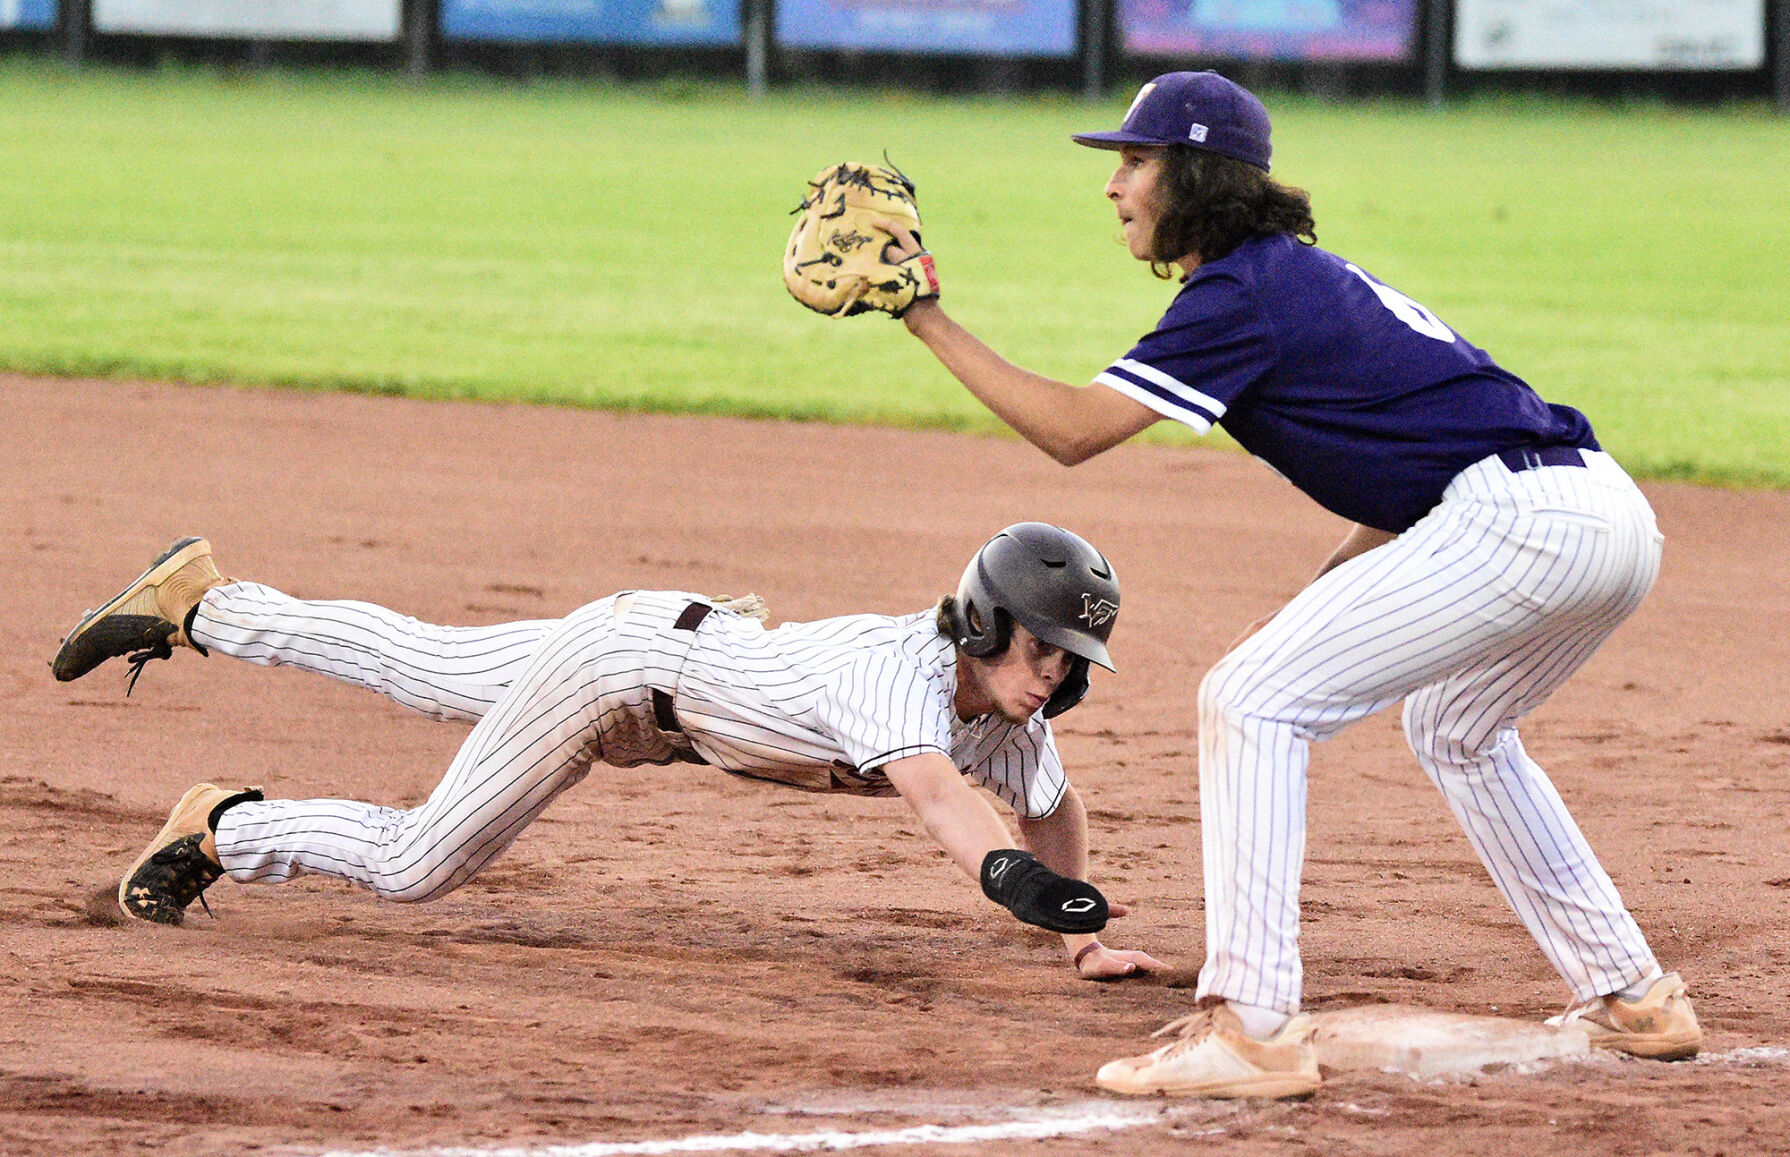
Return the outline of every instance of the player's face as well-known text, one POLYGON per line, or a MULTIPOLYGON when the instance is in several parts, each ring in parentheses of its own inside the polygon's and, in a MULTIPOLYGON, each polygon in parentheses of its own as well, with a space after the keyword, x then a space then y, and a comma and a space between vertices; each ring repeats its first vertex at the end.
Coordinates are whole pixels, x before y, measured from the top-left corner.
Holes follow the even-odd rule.
POLYGON ((1018 624, 1014 624, 1012 642, 1000 656, 973 663, 974 681, 982 709, 977 714, 992 712, 1013 723, 1022 723, 1030 719, 1046 702, 1067 675, 1072 657, 1062 649, 1041 640, 1018 624))
POLYGON ((1166 149, 1150 147, 1127 147, 1120 150, 1118 167, 1106 186, 1105 195, 1114 203, 1129 252, 1139 260, 1154 260, 1153 242, 1157 222, 1163 210, 1157 191, 1160 176, 1166 160, 1166 149))

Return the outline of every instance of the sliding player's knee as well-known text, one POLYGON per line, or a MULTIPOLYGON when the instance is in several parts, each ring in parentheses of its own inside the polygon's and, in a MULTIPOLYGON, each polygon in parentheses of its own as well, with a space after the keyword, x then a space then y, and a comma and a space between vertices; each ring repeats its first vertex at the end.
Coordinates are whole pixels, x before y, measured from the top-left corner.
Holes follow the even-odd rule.
POLYGON ((455 890, 464 879, 452 871, 452 866, 444 863, 425 863, 413 869, 379 874, 374 885, 374 890, 382 900, 400 903, 422 903, 438 899, 455 890))
POLYGON ((420 903, 440 898, 456 888, 472 874, 465 869, 465 843, 428 827, 412 828, 399 821, 388 827, 379 841, 367 874, 367 885, 383 900, 402 903, 420 903))

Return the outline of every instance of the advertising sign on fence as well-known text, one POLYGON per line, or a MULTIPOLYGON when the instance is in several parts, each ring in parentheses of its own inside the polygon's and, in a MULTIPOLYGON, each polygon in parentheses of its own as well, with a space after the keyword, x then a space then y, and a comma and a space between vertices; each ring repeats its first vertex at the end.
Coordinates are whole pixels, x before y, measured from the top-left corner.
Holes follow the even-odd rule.
POLYGON ((440 0, 441 35, 449 39, 521 43, 544 42, 580 42, 655 45, 735 45, 741 42, 741 0, 440 0))
POLYGON ((1522 68, 1749 70, 1763 66, 1765 54, 1765 0, 1457 0, 1454 56, 1459 67, 1475 69, 1522 68))
POLYGON ((0 0, 0 29, 50 29, 56 26, 57 9, 55 0, 0 0))
POLYGON ((776 39, 782 46, 801 48, 1045 57, 1070 57, 1075 52, 1077 8, 1075 0, 779 0, 776 6, 776 39))
POLYGON ((92 0, 92 26, 100 32, 202 37, 307 40, 388 41, 398 38, 400 26, 399 0, 92 0))
POLYGON ((1417 38, 1417 0, 1118 0, 1118 20, 1123 49, 1135 55, 1346 61, 1405 61, 1412 58, 1417 38))

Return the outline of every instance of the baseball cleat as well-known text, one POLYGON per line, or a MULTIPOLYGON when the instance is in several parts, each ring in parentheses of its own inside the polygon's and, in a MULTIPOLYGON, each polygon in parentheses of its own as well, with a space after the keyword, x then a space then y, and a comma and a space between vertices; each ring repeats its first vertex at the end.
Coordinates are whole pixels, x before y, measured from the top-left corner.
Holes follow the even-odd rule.
POLYGON ((260 789, 252 787, 234 791, 206 783, 191 787, 176 804, 166 824, 121 880, 118 895, 120 910, 128 917, 169 925, 182 925, 186 908, 197 898, 203 903, 203 891, 224 873, 214 841, 216 817, 226 808, 237 803, 264 798, 260 789))
POLYGON ((1657 978, 1642 997, 1632 1000, 1613 994, 1575 1005, 1562 1014, 1548 1019, 1547 1025, 1579 1027, 1589 1035, 1591 1045, 1650 1059, 1677 1060, 1697 1055, 1704 1037, 1680 976, 1672 972, 1657 978))
POLYGON ((1229 1098, 1245 1097, 1284 1098, 1311 1094, 1321 1082, 1313 1037, 1315 1022, 1307 1015, 1293 1015, 1275 1036, 1262 1042, 1250 1037, 1229 1005, 1219 1004, 1169 1023, 1152 1035, 1157 1038, 1174 1032, 1180 1038, 1146 1055, 1115 1060, 1101 1067, 1095 1080, 1101 1088, 1121 1094, 1229 1098))
POLYGON ((148 660, 170 658, 175 644, 207 653, 192 641, 186 630, 204 592, 224 581, 214 565, 209 542, 199 537, 182 537, 161 554, 142 575, 99 609, 87 612, 65 638, 51 664, 55 679, 65 682, 78 679, 110 658, 129 655, 131 667, 127 696, 148 660))

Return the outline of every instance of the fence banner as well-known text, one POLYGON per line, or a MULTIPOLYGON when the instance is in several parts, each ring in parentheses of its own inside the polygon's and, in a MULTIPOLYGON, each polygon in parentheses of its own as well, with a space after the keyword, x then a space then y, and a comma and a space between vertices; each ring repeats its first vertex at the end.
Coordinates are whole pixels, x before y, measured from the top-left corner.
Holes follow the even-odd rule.
POLYGON ((366 41, 396 41, 400 28, 400 0, 92 0, 92 26, 99 32, 227 38, 366 41))
POLYGON ((55 28, 57 21, 57 0, 0 0, 0 29, 22 29, 45 30, 55 28))
POLYGON ((1454 53, 1457 65, 1470 69, 1520 68, 1747 70, 1763 67, 1765 56, 1765 0, 1457 0, 1454 53))
POLYGON ((566 41, 655 45, 738 45, 741 41, 741 0, 440 0, 441 34, 448 39, 521 43, 566 41))
POLYGON ((777 0, 775 37, 785 47, 1004 56, 1069 57, 1075 53, 1078 9, 1075 0, 777 0))
POLYGON ((1417 0, 1117 0, 1121 46, 1134 55, 1342 61, 1407 61, 1413 58, 1417 40, 1417 0))

